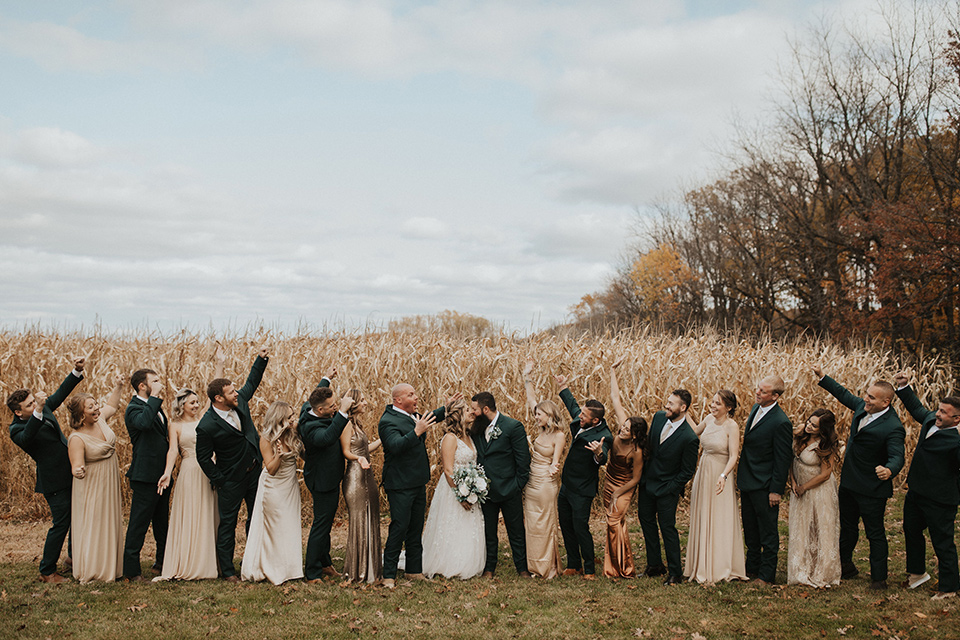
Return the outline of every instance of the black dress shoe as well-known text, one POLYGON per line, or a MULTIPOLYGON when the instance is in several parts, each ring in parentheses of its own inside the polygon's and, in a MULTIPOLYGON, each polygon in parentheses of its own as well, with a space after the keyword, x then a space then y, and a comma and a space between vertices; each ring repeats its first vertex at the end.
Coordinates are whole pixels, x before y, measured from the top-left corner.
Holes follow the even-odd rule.
POLYGON ((676 576, 669 576, 663 580, 663 585, 671 585, 680 584, 682 581, 680 577, 676 576))
POLYGON ((859 575, 859 571, 853 563, 842 563, 841 568, 841 579, 845 580, 854 578, 859 575))
POLYGON ((644 569, 643 574, 649 577, 653 577, 667 574, 666 566, 661 565, 652 567, 648 566, 644 569))

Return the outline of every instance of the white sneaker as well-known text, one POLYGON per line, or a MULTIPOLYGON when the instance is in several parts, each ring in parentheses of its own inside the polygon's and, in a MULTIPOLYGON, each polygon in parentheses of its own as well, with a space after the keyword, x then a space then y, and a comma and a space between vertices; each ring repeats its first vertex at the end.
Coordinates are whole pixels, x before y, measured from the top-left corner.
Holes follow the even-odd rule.
POLYGON ((926 572, 921 575, 912 574, 908 574, 907 587, 909 589, 914 589, 920 586, 925 583, 931 579, 930 574, 926 572))

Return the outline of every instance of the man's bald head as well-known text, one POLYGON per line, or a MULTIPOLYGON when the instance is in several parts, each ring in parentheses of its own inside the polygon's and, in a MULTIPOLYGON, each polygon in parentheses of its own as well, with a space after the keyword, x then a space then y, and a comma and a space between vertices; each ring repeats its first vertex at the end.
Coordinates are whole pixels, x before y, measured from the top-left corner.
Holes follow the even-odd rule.
POLYGON ((877 413, 889 407, 895 394, 893 386, 888 382, 881 380, 875 382, 869 386, 863 397, 864 403, 864 409, 869 413, 877 413))
POLYGON ((402 410, 412 414, 416 411, 418 399, 416 392, 413 386, 407 383, 400 383, 393 387, 392 392, 393 405, 402 410))

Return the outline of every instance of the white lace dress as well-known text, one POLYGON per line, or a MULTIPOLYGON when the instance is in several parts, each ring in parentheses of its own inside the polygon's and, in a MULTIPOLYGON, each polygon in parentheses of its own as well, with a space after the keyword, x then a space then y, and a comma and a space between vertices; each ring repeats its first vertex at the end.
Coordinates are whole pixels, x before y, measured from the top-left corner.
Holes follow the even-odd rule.
MULTIPOLYGON (((478 503, 468 511, 461 506, 445 477, 441 476, 432 499, 423 534, 423 571, 426 576, 442 575, 449 578, 456 577, 467 579, 480 575, 484 568, 486 556, 482 511, 478 503)), ((455 456, 455 467, 476 462, 476 451, 458 438, 455 456)))
MULTIPOLYGON (((839 514, 836 478, 832 474, 825 482, 805 492, 802 497, 790 496, 789 511, 788 584, 802 584, 819 588, 840 585, 841 564, 839 553, 839 514)), ((804 484, 820 473, 820 459, 816 452, 820 440, 814 440, 794 459, 792 468, 797 484, 804 484)))

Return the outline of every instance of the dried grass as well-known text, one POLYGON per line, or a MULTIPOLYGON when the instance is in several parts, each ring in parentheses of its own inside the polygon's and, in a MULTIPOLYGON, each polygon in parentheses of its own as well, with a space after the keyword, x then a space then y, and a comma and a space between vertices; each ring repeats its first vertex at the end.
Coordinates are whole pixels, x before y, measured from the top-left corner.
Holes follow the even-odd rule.
MULTIPOLYGON (((551 335, 465 339, 442 334, 372 332, 324 336, 292 335, 265 329, 232 336, 181 334, 104 335, 98 331, 63 333, 36 330, 0 333, 0 391, 4 399, 15 389, 25 387, 52 392, 69 370, 71 354, 88 354, 88 376, 80 388, 105 399, 110 374, 146 366, 156 369, 167 384, 165 397, 172 398, 175 387, 188 385, 202 393, 213 372, 213 355, 219 342, 228 355, 227 376, 242 383, 261 343, 270 345, 273 355, 261 385, 250 406, 257 421, 272 401, 281 399, 299 406, 330 365, 337 365, 341 374, 333 381, 338 392, 357 387, 365 393, 372 407, 363 424, 371 435, 393 384, 410 381, 419 392, 422 410, 438 406, 449 393, 488 390, 494 394, 502 411, 523 421, 534 435, 533 421, 525 406, 521 372, 526 357, 538 362, 533 381, 542 399, 555 397, 554 373, 570 375, 570 386, 578 398, 610 399, 607 367, 622 354, 628 356, 618 375, 629 412, 650 417, 673 388, 686 387, 694 396, 693 416, 701 416, 715 391, 727 387, 735 392, 743 407, 736 416, 742 425, 751 404, 757 380, 770 373, 779 373, 787 383, 781 405, 796 422, 819 405, 836 411, 845 438, 851 414, 819 388, 810 366, 820 362, 825 371, 857 394, 877 377, 890 380, 902 364, 885 350, 861 346, 845 348, 820 340, 772 341, 720 336, 710 331, 675 337, 636 331, 603 337, 567 337, 551 335)), ((0 511, 8 517, 23 519, 42 517, 47 511, 42 496, 34 495, 34 463, 7 437, 0 439, 0 511)), ((927 406, 954 389, 949 370, 933 358, 912 366, 920 397, 927 406)), ((119 437, 118 455, 122 469, 130 462, 129 440, 120 415, 111 424, 119 437)), ((917 442, 918 429, 895 402, 907 428, 908 460, 917 442)), ((428 434, 428 449, 435 461, 439 432, 428 434)), ((61 425, 68 425, 65 409, 57 411, 61 425)), ((305 492, 304 513, 308 516, 311 502, 305 492)), ((382 456, 375 454, 374 467, 378 474, 382 456)))

